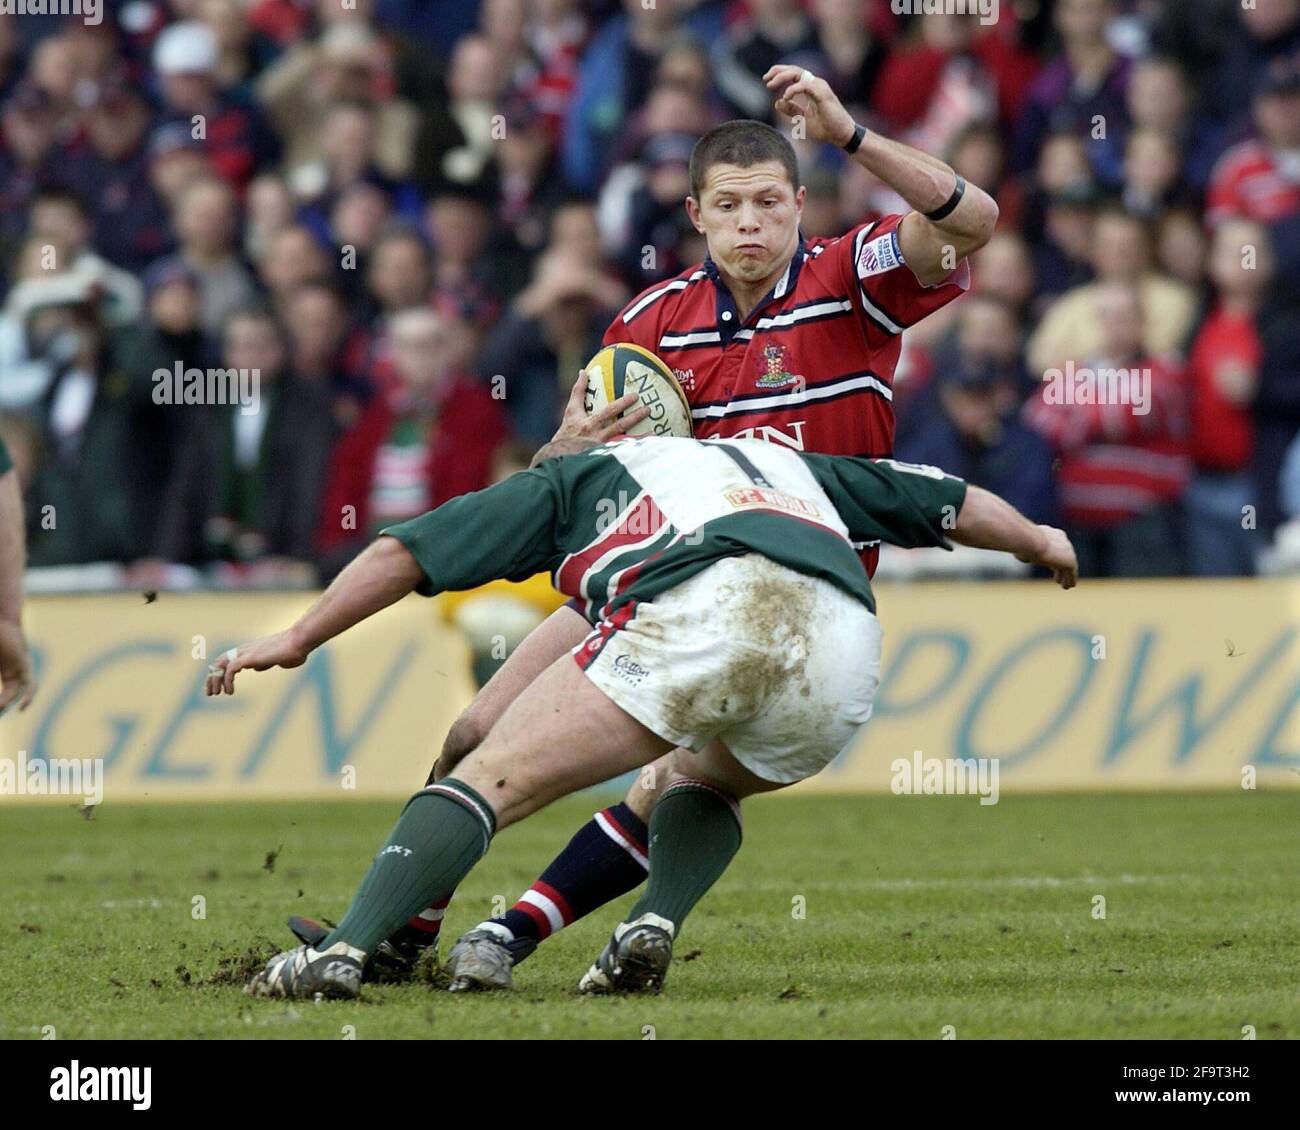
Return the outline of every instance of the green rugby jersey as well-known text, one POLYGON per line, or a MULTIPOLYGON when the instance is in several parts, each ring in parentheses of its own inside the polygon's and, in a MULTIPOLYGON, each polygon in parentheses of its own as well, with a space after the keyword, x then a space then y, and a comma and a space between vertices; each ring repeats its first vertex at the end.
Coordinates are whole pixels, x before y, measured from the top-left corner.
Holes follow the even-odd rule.
POLYGON ((380 531, 403 542, 427 576, 416 590, 425 595, 474 587, 498 579, 521 580, 543 570, 551 571, 558 590, 576 599, 592 624, 664 592, 723 558, 756 552, 797 572, 826 579, 874 610, 874 597, 853 543, 881 540, 905 547, 944 545, 964 500, 967 484, 936 469, 887 460, 805 453, 759 441, 651 437, 620 440, 580 454, 554 458, 486 489, 451 500, 430 513, 380 531))
POLYGON ((6 473, 12 469, 13 464, 3 440, 0 440, 0 474, 6 473))

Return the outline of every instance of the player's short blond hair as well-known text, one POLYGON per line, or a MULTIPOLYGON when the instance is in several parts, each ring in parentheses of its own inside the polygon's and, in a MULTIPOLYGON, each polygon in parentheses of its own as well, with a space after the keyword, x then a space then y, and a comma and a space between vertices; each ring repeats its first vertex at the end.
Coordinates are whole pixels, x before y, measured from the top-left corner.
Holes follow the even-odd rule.
POLYGON ((730 164, 745 168, 768 162, 780 163, 787 173, 792 189, 798 191, 799 175, 797 157, 789 140, 772 126, 760 121, 748 119, 736 119, 721 124, 703 135, 695 144, 689 162, 689 176, 692 196, 698 201, 709 169, 716 164, 730 164))

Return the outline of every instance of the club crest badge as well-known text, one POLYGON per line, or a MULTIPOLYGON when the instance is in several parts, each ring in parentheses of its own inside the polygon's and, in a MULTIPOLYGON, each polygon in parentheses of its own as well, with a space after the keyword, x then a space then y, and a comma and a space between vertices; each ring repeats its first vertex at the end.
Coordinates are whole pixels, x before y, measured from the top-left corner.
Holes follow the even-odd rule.
POLYGON ((781 388, 804 384, 804 378, 788 370, 788 350, 786 346, 774 343, 769 343, 762 349, 763 371, 756 381, 756 386, 763 389, 781 388))

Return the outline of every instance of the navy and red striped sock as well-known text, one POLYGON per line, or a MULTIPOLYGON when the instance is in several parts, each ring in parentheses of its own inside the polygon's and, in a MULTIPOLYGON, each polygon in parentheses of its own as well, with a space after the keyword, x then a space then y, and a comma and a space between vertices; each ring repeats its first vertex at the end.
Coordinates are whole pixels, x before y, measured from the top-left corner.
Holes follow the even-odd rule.
POLYGON ((540 941, 610 901, 633 890, 643 883, 648 871, 645 823, 623 802, 599 812, 579 830, 541 876, 504 915, 480 925, 501 935, 514 955, 516 965, 530 954, 540 941))
POLYGON ((418 915, 411 918, 390 937, 390 942, 401 947, 421 950, 437 944, 446 909, 451 901, 450 895, 427 908, 418 915))

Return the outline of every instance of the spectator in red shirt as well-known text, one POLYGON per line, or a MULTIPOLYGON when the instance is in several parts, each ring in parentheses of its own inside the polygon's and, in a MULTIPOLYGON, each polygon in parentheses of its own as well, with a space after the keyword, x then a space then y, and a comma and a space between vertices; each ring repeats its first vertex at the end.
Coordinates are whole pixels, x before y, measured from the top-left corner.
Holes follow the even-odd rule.
POLYGON ((425 306, 404 309, 387 320, 387 372, 375 380, 380 390, 367 407, 358 424, 339 441, 333 454, 318 539, 325 558, 324 575, 332 575, 369 543, 379 528, 415 516, 456 496, 489 485, 494 452, 508 433, 502 408, 485 385, 453 366, 454 337, 447 319, 425 306))
POLYGON ((1038 73, 1037 59, 1014 44, 1014 32, 1002 32, 999 25, 985 26, 976 14, 948 14, 937 12, 916 17, 910 43, 892 48, 886 58, 871 94, 871 107, 910 142, 933 152, 944 152, 962 130, 975 121, 1010 127, 1020 118, 1025 99, 1038 73))
POLYGON ((1217 163, 1212 174, 1207 197, 1207 219, 1214 225, 1233 215, 1270 224, 1300 215, 1300 67, 1291 59, 1278 59, 1264 70, 1255 89, 1252 115, 1257 135, 1229 149, 1217 163))
POLYGON ((1254 434, 1251 410, 1262 352, 1255 318, 1272 272, 1267 230, 1254 222, 1233 219, 1225 221, 1216 231, 1207 268, 1216 293, 1214 305, 1195 336, 1189 355, 1187 375, 1190 400, 1191 450, 1196 469, 1186 495, 1189 570, 1200 576, 1251 575, 1254 571, 1253 526, 1244 529, 1244 518, 1253 496, 1250 471, 1254 434))
POLYGON ((293 0, 254 0, 249 9, 248 18, 249 27, 279 48, 286 48, 305 36, 311 21, 311 11, 309 7, 293 0))
POLYGON ((1099 286, 1092 306, 1102 340, 1102 353, 1082 366, 1045 370, 1043 388, 1025 407, 1026 422, 1050 442, 1059 456, 1058 484, 1064 524, 1077 549, 1081 575, 1106 577, 1173 576, 1183 572, 1180 502, 1189 478, 1184 391, 1180 372, 1143 352, 1143 298, 1137 285, 1115 281, 1099 286))

